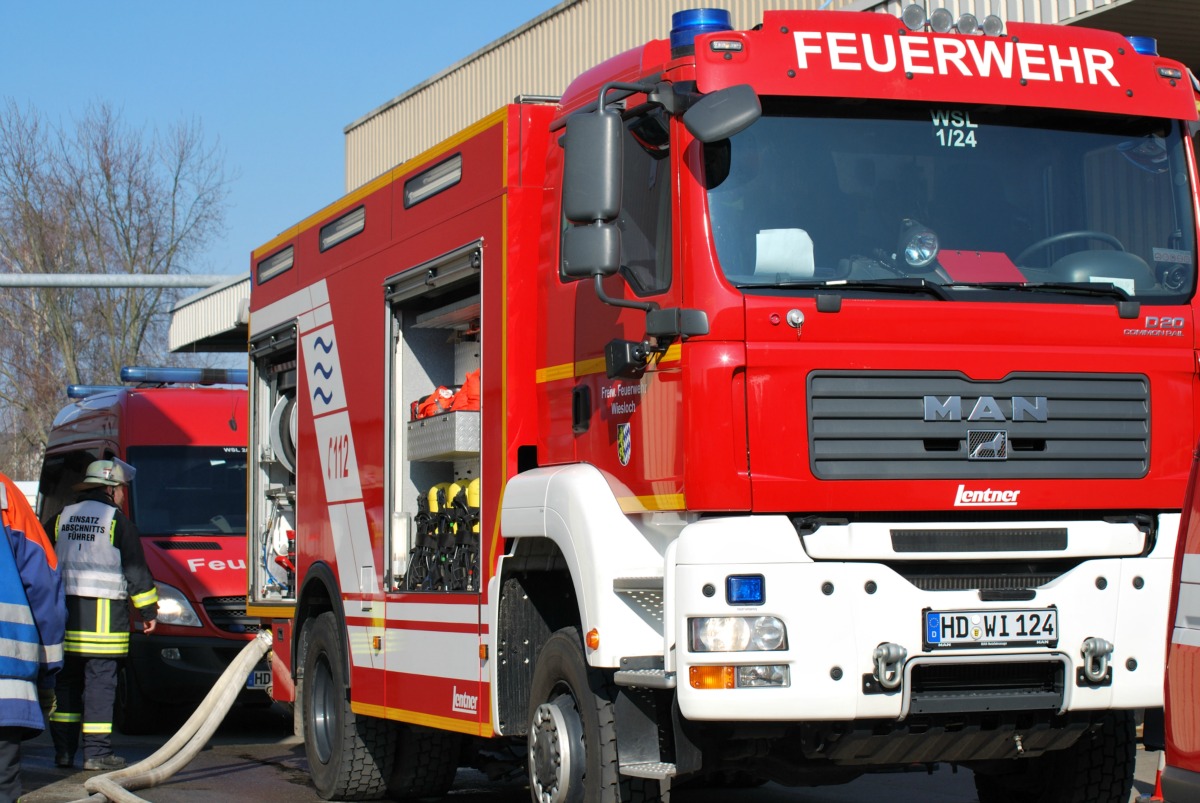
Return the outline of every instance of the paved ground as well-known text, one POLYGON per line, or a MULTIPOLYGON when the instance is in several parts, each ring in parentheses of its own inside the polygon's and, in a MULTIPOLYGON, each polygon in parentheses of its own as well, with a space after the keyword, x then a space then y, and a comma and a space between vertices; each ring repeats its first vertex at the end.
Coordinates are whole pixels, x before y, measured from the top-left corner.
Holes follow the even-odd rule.
MULTIPOLYGON (((191 765, 161 786, 137 791, 138 796, 155 803, 211 803, 215 801, 254 801, 258 803, 319 803, 319 799, 309 782, 303 744, 291 734, 291 718, 277 708, 235 712, 191 765)), ((864 777, 843 786, 808 789, 787 788, 772 784, 752 789, 677 790, 672 796, 673 803, 876 803, 974 803, 976 799, 971 772, 941 766, 934 772, 891 773, 864 777)), ((21 803, 63 803, 85 799, 88 795, 82 783, 93 774, 53 766, 53 748, 45 734, 25 745, 23 775, 26 791, 21 803)), ((528 803, 529 793, 520 781, 490 781, 480 772, 461 770, 448 800, 460 803, 528 803)), ((134 761, 149 756, 171 736, 169 730, 160 735, 132 737, 118 734, 113 738, 119 752, 134 761)), ((1135 788, 1130 800, 1152 792, 1159 753, 1139 751, 1135 788)))

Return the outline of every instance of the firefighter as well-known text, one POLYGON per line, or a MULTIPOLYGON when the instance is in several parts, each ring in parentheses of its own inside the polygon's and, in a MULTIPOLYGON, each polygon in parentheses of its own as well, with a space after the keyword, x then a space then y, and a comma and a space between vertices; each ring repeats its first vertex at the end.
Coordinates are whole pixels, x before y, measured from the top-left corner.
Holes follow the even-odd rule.
POLYGON ((147 635, 156 629, 157 591, 145 560, 137 529, 123 511, 135 469, 117 458, 90 462, 83 480, 74 489, 80 492, 74 503, 64 508, 54 524, 57 553, 65 587, 68 619, 65 643, 65 665, 57 681, 58 709, 50 716, 56 766, 71 768, 82 729, 85 770, 111 771, 125 767, 125 760, 112 752, 111 733, 119 661, 128 651, 130 624, 127 598, 139 610, 147 635))
POLYGON ((44 727, 44 716, 53 707, 54 677, 63 664, 63 640, 66 616, 62 581, 58 571, 56 554, 23 494, 9 478, 0 473, 0 520, 5 538, 0 550, 0 803, 11 803, 20 797, 20 742, 39 734, 44 727))

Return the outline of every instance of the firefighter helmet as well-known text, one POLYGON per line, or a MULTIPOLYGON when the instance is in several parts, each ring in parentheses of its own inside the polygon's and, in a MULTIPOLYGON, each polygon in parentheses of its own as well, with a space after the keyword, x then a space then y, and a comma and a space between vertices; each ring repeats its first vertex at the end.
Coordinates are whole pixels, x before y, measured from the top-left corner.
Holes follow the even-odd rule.
POLYGON ((127 463, 117 458, 113 458, 109 460, 97 460, 89 464, 85 472, 84 479, 75 486, 77 490, 100 485, 107 486, 127 485, 131 483, 137 470, 127 463))

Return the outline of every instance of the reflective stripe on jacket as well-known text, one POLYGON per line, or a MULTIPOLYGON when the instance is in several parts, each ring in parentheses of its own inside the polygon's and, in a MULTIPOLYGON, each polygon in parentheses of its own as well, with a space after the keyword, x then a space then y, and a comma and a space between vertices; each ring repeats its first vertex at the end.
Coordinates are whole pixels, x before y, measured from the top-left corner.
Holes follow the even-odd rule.
POLYGON ((61 576, 56 569, 57 559, 42 528, 24 496, 10 479, 0 473, 0 516, 5 543, 0 548, 0 726, 28 728, 40 732, 44 723, 38 700, 38 687, 53 688, 55 674, 63 665, 63 640, 66 617, 61 576))

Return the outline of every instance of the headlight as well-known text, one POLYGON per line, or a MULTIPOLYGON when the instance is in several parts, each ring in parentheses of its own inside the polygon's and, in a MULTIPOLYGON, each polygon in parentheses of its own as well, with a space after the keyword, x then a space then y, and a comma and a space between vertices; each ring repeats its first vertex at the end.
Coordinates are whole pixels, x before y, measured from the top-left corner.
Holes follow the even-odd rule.
POLYGON ((689 620, 692 652, 774 651, 787 649, 786 627, 779 618, 772 616, 752 617, 697 617, 689 620))
POLYGON ((158 608, 157 621, 163 624, 187 627, 201 627, 202 623, 192 606, 180 590, 166 584, 156 582, 158 597, 158 608))

